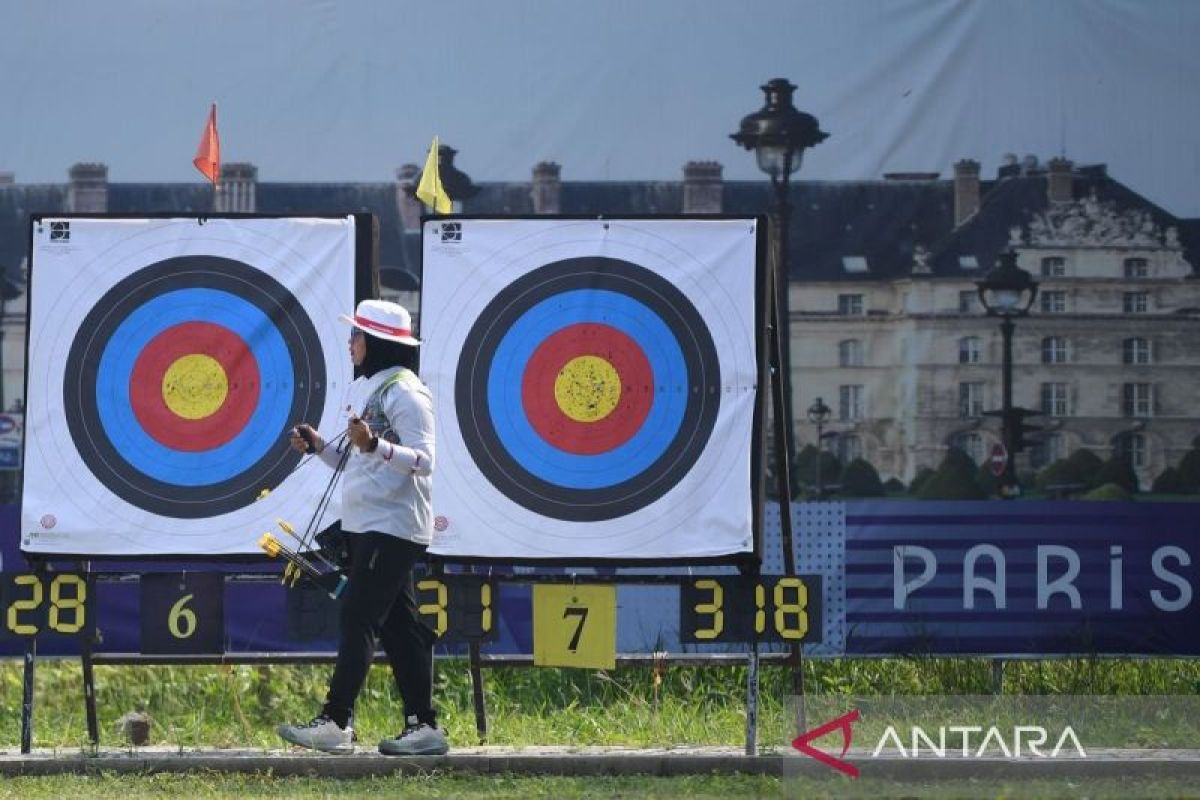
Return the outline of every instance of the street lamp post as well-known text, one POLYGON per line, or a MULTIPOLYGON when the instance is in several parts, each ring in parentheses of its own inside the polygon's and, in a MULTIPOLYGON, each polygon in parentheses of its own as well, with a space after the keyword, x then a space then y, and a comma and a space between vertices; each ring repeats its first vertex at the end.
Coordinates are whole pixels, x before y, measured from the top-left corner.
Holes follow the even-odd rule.
POLYGON ((1015 469, 1015 455, 1023 448, 1020 438, 1021 420, 1029 411, 1014 408, 1012 401, 1012 342, 1015 325, 1013 319, 1027 315, 1038 291, 1038 285, 1030 273, 1017 266, 1017 253, 1010 249, 998 257, 996 266, 976 284, 979 297, 989 316, 1001 317, 1002 351, 1002 406, 1000 414, 1002 425, 1002 436, 1007 456, 1004 471, 1000 478, 1000 497, 1013 500, 1022 493, 1015 469))
MULTIPOLYGON (((804 150, 823 141, 829 135, 821 130, 815 117, 797 110, 791 101, 795 86, 785 79, 775 78, 761 86, 767 102, 760 110, 744 117, 732 139, 746 149, 755 151, 759 167, 770 177, 774 198, 769 229, 772 243, 768 284, 770 311, 769 360, 774 363, 776 374, 772 384, 781 520, 781 540, 787 574, 796 574, 791 518, 790 449, 794 434, 792 405, 787 255, 788 251, 788 226, 791 211, 788 199, 790 175, 800 168, 804 150)), ((805 731, 803 667, 801 647, 792 645, 794 690, 800 698, 798 728, 805 731)), ((753 754, 751 724, 748 719, 747 754, 753 754)), ((750 673, 756 674, 757 662, 752 654, 750 673)))
POLYGON ((815 478, 816 496, 819 501, 823 498, 823 488, 821 472, 822 467, 821 463, 823 454, 823 428, 833 411, 823 401, 822 397, 817 397, 807 410, 807 415, 810 422, 815 425, 817 432, 817 456, 814 470, 815 478))
MULTIPOLYGON (((774 78, 761 87, 766 97, 763 108, 744 117, 732 139, 747 150, 754 150, 759 168, 769 176, 773 192, 769 231, 771 236, 771 288, 774 310, 771 347, 781 374, 782 397, 776 407, 777 431, 782 430, 781 452, 789 456, 783 461, 781 478, 788 479, 787 462, 791 457, 790 444, 794 436, 794 412, 792 404, 788 283, 788 238, 791 209, 789 198, 790 176, 800 168, 805 149, 820 143, 829 136, 820 129, 817 118, 794 108, 792 97, 796 86, 784 78, 774 78)), ((786 483, 782 493, 791 492, 786 483)))

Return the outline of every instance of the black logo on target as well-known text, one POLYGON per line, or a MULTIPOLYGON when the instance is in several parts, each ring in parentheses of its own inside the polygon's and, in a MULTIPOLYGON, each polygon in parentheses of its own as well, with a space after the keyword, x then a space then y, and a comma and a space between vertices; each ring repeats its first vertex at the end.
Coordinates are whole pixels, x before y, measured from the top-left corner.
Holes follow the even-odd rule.
POLYGON ((171 258, 136 271, 113 286, 85 317, 70 347, 64 374, 64 406, 69 433, 84 463, 100 483, 129 503, 154 514, 177 518, 202 518, 231 512, 255 502, 263 489, 274 489, 290 474, 300 458, 280 436, 287 423, 321 417, 326 389, 323 349, 317 331, 293 294, 270 276, 241 262, 212 255, 171 258), (208 380, 208 399, 197 404, 186 392, 208 380))
POLYGON ((678 485, 701 456, 712 433, 721 401, 720 363, 708 327, 687 296, 661 276, 624 260, 596 256, 563 260, 533 270, 506 287, 484 308, 468 334, 457 367, 455 402, 460 431, 476 465, 493 486, 512 501, 540 515, 568 521, 602 521, 628 515, 656 501, 678 485), (577 418, 566 419, 554 405, 571 401, 571 394, 580 382, 598 398, 590 405, 585 398, 577 418), (591 418, 587 413, 596 403, 607 404, 591 418), (563 430, 574 431, 574 438, 554 439, 563 430), (591 426, 601 433, 588 437, 591 426))

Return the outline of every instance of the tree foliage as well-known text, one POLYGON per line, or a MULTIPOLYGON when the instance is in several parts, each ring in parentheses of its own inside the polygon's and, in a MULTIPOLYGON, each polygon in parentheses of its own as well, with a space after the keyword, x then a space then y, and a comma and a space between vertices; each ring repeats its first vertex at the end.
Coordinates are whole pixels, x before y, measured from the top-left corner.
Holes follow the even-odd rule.
POLYGON ((1116 483, 1105 483, 1094 489, 1082 496, 1082 500, 1095 501, 1127 501, 1131 499, 1130 492, 1120 485, 1116 483))
POLYGON ((1177 470, 1179 477, 1181 492, 1189 494, 1200 493, 1200 448, 1194 447, 1183 456, 1179 463, 1177 470))
POLYGON ((1124 455, 1116 455, 1103 464, 1097 475, 1097 483, 1102 486, 1108 484, 1116 484, 1130 493, 1136 493, 1139 488, 1139 480, 1129 457, 1124 455))
POLYGON ((1080 485, 1089 490, 1100 485, 1099 474, 1104 464, 1103 460, 1090 450, 1081 448, 1072 453, 1068 458, 1056 461, 1045 467, 1036 476, 1036 486, 1043 491, 1048 491, 1050 486, 1080 485))
POLYGON ((909 494, 915 496, 919 496, 920 490, 927 481, 934 476, 936 470, 929 467, 921 467, 914 477, 908 488, 909 494))
POLYGON ((884 486, 876 469, 864 459, 859 458, 851 461, 843 468, 840 479, 842 495, 852 497, 879 497, 885 494, 884 486))
POLYGON ((1179 471, 1173 467, 1166 467, 1155 479, 1152 486, 1152 492, 1163 494, 1182 494, 1187 493, 1183 486, 1179 471))
POLYGON ((917 495, 920 499, 959 500, 986 499, 987 494, 975 479, 976 466, 971 458, 960 449, 951 447, 935 473, 921 485, 917 495))

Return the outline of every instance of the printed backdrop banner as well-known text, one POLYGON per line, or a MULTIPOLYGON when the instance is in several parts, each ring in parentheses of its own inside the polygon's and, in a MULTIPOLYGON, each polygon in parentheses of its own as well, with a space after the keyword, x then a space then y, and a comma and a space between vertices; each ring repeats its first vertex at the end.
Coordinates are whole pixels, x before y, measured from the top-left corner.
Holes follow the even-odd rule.
MULTIPOLYGON (((287 444, 286 429, 305 420, 331 430, 345 424, 340 409, 351 374, 345 347, 347 329, 336 317, 353 307, 354 218, 62 218, 32 220, 27 421, 21 529, 22 549, 28 553, 106 555, 218 555, 258 553, 257 538, 283 518, 303 529, 331 475, 322 465, 305 463, 287 444)), ((327 513, 330 522, 340 514, 336 504, 327 513)))
MULTIPOLYGON (((1200 619, 1195 612, 1195 589, 1198 583, 1197 503, 1038 502, 879 502, 840 503, 844 517, 845 653, 856 655, 928 654, 1055 655, 1128 654, 1200 655, 1200 619)), ((820 535, 836 534, 830 525, 820 535)))
POLYGON ((438 430, 433 553, 444 556, 523 560, 600 558, 630 560, 720 557, 752 551, 750 465, 757 375, 755 297, 759 224, 755 219, 463 219, 426 221, 423 232, 422 375, 434 393, 438 430))

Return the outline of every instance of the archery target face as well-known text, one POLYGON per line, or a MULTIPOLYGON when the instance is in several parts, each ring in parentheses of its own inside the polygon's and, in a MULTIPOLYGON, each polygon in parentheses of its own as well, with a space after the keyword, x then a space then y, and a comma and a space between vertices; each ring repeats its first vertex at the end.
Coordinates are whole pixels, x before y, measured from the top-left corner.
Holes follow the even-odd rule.
POLYGON ((440 554, 528 559, 593 557, 631 559, 725 555, 750 550, 749 456, 756 370, 753 324, 756 233, 753 220, 653 221, 465 220, 450 240, 426 230, 422 369, 434 392, 439 431, 434 512, 443 522, 432 549, 440 554))
POLYGON ((353 220, 246 219, 238 220, 156 220, 70 219, 35 224, 31 295, 30 376, 23 548, 41 552, 156 554, 257 553, 256 538, 284 517, 303 530, 331 473, 320 464, 296 470, 302 458, 287 445, 286 431, 300 421, 334 426, 349 377, 345 326, 336 324, 337 315, 353 307, 353 220))

